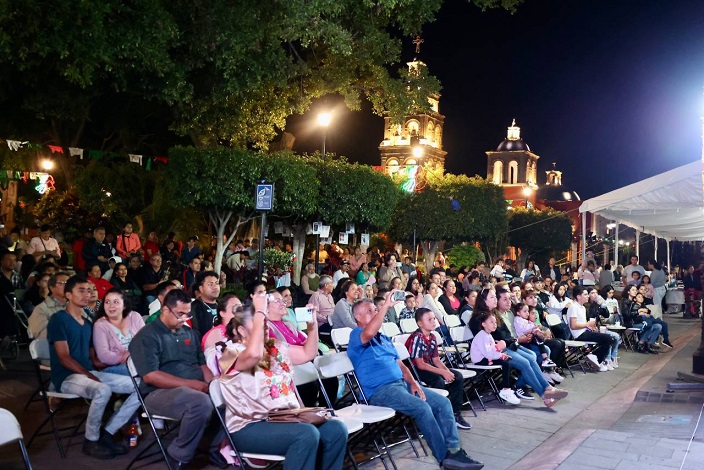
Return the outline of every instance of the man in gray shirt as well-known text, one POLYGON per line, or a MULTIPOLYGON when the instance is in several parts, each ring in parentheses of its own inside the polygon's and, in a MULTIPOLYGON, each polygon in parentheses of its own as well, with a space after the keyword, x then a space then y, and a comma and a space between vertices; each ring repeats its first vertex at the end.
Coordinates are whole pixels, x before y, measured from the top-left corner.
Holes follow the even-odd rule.
POLYGON ((640 280, 645 274, 645 269, 638 264, 638 256, 632 254, 631 259, 631 264, 625 267, 622 274, 622 279, 625 285, 632 279, 632 273, 637 270, 640 274, 640 280))

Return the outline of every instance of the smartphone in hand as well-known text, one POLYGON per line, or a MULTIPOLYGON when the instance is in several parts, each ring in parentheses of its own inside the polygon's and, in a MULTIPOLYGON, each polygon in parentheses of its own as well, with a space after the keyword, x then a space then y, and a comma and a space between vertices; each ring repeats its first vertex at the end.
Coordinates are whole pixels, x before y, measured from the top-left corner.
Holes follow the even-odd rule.
POLYGON ((294 309, 295 318, 297 322, 304 322, 308 323, 313 320, 312 311, 310 308, 304 307, 298 307, 294 309))

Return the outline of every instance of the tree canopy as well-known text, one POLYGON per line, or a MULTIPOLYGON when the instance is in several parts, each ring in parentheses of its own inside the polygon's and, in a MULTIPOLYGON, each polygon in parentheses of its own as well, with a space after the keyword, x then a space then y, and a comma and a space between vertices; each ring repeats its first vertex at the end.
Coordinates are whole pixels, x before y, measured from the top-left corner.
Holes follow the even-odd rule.
MULTIPOLYGON (((275 2, 211 0, 145 0, 138 2, 86 2, 75 0, 0 0, 0 100, 8 120, 0 121, 0 129, 12 136, 26 136, 29 129, 56 145, 90 145, 102 150, 166 150, 175 140, 169 129, 196 145, 224 144, 265 148, 290 115, 306 111, 313 99, 329 93, 342 95, 350 108, 357 110, 363 97, 370 100, 375 111, 400 117, 412 110, 427 106, 426 96, 440 89, 437 80, 424 74, 412 75, 400 68, 402 40, 421 31, 423 25, 434 20, 443 0, 336 0, 275 2)), ((497 7, 513 10, 523 0, 467 0, 483 9, 497 7)))
POLYGON ((415 237, 423 242, 423 246, 426 253, 426 264, 432 267, 432 259, 427 259, 430 255, 434 256, 439 241, 463 241, 494 240, 505 233, 507 224, 506 205, 502 188, 482 178, 459 175, 446 174, 441 178, 433 178, 423 191, 406 195, 397 207, 391 234, 399 239, 411 240, 415 230, 415 237))
POLYGON ((569 249, 572 236, 572 222, 567 213, 548 208, 541 210, 528 209, 520 207, 514 207, 509 218, 508 244, 521 250, 523 259, 536 254, 540 251, 549 250, 563 251, 569 249))

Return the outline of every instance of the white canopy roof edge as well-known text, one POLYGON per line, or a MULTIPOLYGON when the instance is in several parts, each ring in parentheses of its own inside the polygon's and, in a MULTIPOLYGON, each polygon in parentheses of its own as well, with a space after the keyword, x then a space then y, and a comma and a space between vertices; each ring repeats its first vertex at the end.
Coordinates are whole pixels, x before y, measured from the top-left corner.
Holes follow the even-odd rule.
POLYGON ((584 201, 579 209, 580 213, 590 212, 652 235, 670 240, 688 241, 693 240, 704 240, 704 192, 702 159, 694 162, 584 201))

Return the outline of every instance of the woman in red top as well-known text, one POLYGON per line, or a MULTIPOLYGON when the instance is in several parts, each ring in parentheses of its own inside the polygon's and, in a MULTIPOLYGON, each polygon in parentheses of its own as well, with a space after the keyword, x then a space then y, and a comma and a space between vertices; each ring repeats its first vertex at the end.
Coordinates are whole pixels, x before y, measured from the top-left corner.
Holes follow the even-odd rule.
POLYGON ((96 286, 97 291, 98 295, 98 299, 102 301, 109 290, 113 288, 113 286, 108 280, 102 279, 102 273, 99 265, 96 264, 88 268, 88 280, 96 286))

